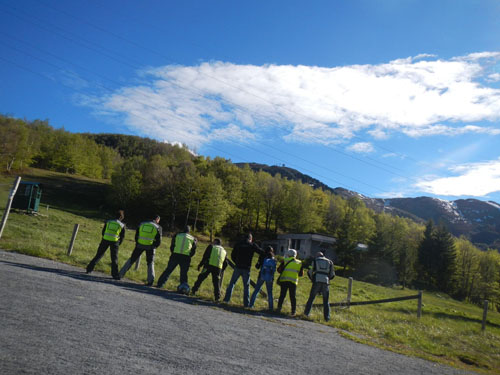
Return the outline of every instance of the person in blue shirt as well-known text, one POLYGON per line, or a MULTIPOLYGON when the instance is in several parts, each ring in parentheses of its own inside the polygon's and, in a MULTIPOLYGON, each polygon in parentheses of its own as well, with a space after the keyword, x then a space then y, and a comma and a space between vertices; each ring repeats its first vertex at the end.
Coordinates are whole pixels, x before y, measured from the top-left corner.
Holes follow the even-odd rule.
POLYGON ((276 261, 274 257, 274 251, 272 247, 268 246, 265 251, 264 259, 255 266, 260 265, 260 270, 258 280, 253 293, 251 297, 249 307, 251 308, 254 306, 256 298, 261 289, 265 282, 267 290, 269 309, 271 312, 273 309, 273 288, 274 274, 276 270, 276 261))

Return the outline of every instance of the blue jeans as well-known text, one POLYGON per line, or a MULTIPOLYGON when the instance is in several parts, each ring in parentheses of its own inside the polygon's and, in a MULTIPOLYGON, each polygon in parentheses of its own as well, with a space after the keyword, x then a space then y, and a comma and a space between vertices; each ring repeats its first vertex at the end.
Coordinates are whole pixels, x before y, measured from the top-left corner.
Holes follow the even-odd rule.
POLYGON ((229 284, 226 290, 224 302, 229 302, 231 298, 234 286, 240 276, 242 277, 244 290, 243 302, 245 307, 248 307, 249 303, 249 296, 250 274, 250 270, 238 268, 234 268, 234 270, 229 284))
POLYGON ((273 281, 265 281, 260 278, 259 278, 254 290, 254 291, 251 297, 249 306, 250 308, 254 306, 256 298, 261 289, 263 284, 266 283, 266 287, 268 295, 268 298, 269 310, 273 310, 273 281))
POLYGON ((323 301, 324 318, 327 322, 330 318, 329 294, 329 285, 325 283, 314 282, 311 288, 309 299, 308 299, 304 313, 307 317, 308 316, 312 307, 313 302, 318 293, 322 293, 323 301))

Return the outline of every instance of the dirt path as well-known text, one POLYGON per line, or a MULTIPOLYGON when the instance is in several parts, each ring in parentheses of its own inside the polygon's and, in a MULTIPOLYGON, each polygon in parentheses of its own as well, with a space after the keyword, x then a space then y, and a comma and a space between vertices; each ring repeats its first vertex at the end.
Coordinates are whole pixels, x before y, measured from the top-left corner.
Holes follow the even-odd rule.
POLYGON ((340 336, 335 329, 305 321, 255 314, 245 314, 220 308, 210 303, 124 281, 113 281, 108 275, 98 274, 86 275, 82 269, 42 259, 0 251, 0 374, 7 374, 232 374, 427 374, 463 374, 464 372, 419 359, 407 357, 350 341, 340 336))

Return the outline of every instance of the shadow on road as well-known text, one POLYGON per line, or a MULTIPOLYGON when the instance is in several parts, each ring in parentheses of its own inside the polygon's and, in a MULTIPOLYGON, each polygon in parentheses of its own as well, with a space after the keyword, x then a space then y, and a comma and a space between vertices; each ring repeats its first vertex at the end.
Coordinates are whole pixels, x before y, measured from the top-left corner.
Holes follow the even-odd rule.
POLYGON ((285 319, 296 319, 287 315, 264 311, 256 311, 237 306, 234 306, 223 303, 219 303, 181 294, 163 289, 155 288, 129 281, 119 280, 115 280, 111 278, 97 274, 92 275, 84 272, 86 271, 74 271, 26 264, 3 260, 0 260, 0 263, 6 264, 14 267, 18 267, 35 271, 51 273, 66 277, 83 281, 100 283, 112 285, 136 292, 152 295, 174 301, 193 305, 197 305, 220 308, 234 313, 257 316, 262 316, 277 317, 285 319))

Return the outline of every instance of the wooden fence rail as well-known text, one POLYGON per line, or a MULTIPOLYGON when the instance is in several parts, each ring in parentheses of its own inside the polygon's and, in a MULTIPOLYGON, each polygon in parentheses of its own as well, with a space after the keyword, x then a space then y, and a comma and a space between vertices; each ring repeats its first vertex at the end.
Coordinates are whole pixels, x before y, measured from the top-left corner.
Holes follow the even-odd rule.
MULTIPOLYGON (((345 307, 365 305, 395 302, 416 299, 418 300, 417 313, 417 317, 420 318, 422 311, 422 291, 419 291, 417 295, 404 296, 378 300, 364 301, 351 301, 353 280, 350 276, 348 283, 347 296, 347 300, 340 302, 335 302, 329 303, 330 307, 345 307)), ((314 304, 315 307, 321 307, 323 304, 314 304)))

